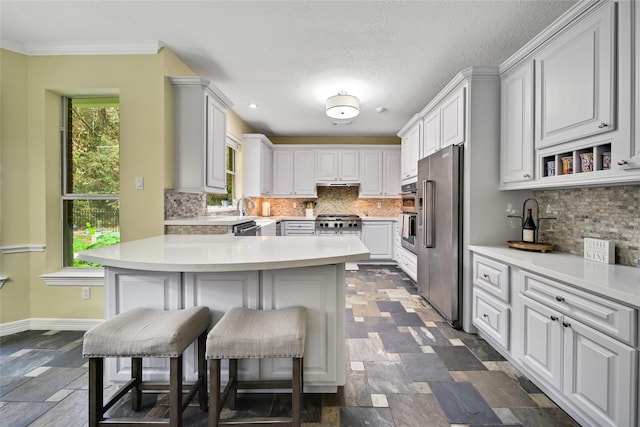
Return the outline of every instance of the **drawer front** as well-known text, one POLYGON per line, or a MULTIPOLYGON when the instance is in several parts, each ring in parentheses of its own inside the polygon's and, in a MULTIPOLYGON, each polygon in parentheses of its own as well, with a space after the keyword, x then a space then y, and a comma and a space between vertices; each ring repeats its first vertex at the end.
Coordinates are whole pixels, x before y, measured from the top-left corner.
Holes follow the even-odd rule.
POLYGON ((288 230, 315 230, 315 222, 313 221, 286 221, 285 224, 285 228, 288 230))
POLYGON ((473 323, 477 328, 493 338, 499 344, 507 350, 509 350, 509 340, 510 310, 508 306, 480 289, 474 287, 473 296, 473 323))
POLYGON ((509 266, 493 260, 474 254, 473 259, 473 281, 475 285, 505 302, 509 303, 510 288, 509 283, 509 266))
POLYGON ((581 321, 588 325, 630 345, 635 347, 637 340, 637 310, 589 293, 574 289, 562 284, 526 272, 522 272, 524 287, 524 294, 576 319, 581 321))

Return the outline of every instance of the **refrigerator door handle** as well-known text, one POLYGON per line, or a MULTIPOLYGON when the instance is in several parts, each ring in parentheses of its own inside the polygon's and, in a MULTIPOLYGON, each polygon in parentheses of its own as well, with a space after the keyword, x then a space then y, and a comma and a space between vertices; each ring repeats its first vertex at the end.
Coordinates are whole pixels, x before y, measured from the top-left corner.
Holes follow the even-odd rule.
POLYGON ((426 207, 423 210, 425 217, 423 232, 423 240, 425 248, 434 248, 435 220, 435 181, 429 180, 425 180, 423 183, 423 193, 425 196, 425 203, 426 207))

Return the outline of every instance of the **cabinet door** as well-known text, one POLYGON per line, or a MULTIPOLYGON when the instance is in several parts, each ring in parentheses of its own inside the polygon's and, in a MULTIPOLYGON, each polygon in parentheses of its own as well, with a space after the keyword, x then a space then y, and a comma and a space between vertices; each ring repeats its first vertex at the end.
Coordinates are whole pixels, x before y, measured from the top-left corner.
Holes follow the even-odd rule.
POLYGON ((261 176, 260 185, 261 189, 260 191, 262 195, 271 195, 273 188, 273 150, 265 144, 262 144, 261 149, 261 165, 260 172, 261 176))
POLYGON ((363 221, 361 239, 371 254, 370 259, 393 259, 393 223, 384 221, 363 221))
POLYGON ((533 138, 533 78, 534 66, 533 62, 528 62, 511 71, 501 79, 501 174, 503 183, 526 181, 533 180, 534 153, 533 138))
POLYGON ((360 180, 359 171, 359 152, 356 150, 345 150, 338 152, 338 180, 343 181, 351 181, 356 182, 360 180))
POLYGON ((400 151, 395 150, 383 151, 383 195, 394 197, 398 197, 401 190, 400 175, 400 166, 401 162, 400 158, 401 154, 400 151))
POLYGON ((322 182, 332 182, 337 180, 338 176, 338 153, 335 151, 323 150, 319 150, 316 154, 316 173, 317 181, 322 182))
POLYGON ((275 150, 273 153, 273 196, 289 196, 293 194, 293 151, 287 150, 288 151, 275 150))
POLYGON ((226 192, 226 173, 225 156, 226 134, 226 115, 224 111, 218 107, 212 95, 206 94, 206 100, 207 104, 206 121, 206 185, 211 191, 220 192, 226 192))
POLYGON ((316 197, 316 192, 315 153, 311 150, 298 150, 294 152, 293 177, 293 191, 295 196, 309 196, 316 197))
POLYGON ((561 382, 563 352, 562 343, 562 327, 558 313, 539 303, 522 295, 523 333, 523 355, 521 361, 535 376, 560 390, 561 382))
MULTIPOLYGON (((223 317, 224 313, 235 307, 259 308, 259 274, 256 270, 247 272, 216 272, 184 273, 183 295, 185 308, 204 306, 209 308, 213 325, 223 317)), ((239 365, 239 376, 243 379, 259 379, 259 366, 256 360, 240 360, 239 365)), ((184 353, 185 367, 187 371, 187 377, 191 380, 197 379, 197 356, 194 343, 184 353)), ((227 363, 225 362, 223 367, 226 372, 227 363)))
POLYGON ((637 350, 621 343, 569 317, 564 317, 563 322, 564 328, 564 371, 563 394, 597 422, 596 424, 604 426, 626 426, 634 424, 635 412, 634 408, 637 390, 637 350))
POLYGON ((420 150, 420 158, 423 158, 435 152, 441 148, 440 144, 441 142, 441 131, 440 127, 441 123, 441 118, 440 109, 438 108, 425 117, 423 124, 423 139, 422 150, 420 150))
POLYGON ((536 62, 536 148, 546 147, 595 134, 609 131, 615 128, 616 122, 614 114, 615 83, 615 3, 611 2, 577 24, 540 52, 539 58, 536 62))
POLYGON ((401 165, 402 177, 402 182, 413 182, 417 176, 417 166, 422 128, 422 123, 418 122, 402 139, 401 147, 402 153, 401 165))
POLYGON ((381 196, 383 193, 383 178, 382 157, 382 152, 377 150, 364 150, 360 153, 361 169, 360 194, 361 198, 367 196, 372 197, 381 196))
POLYGON ((441 133, 441 149, 450 145, 463 143, 465 139, 465 89, 463 86, 442 102, 440 107, 441 121, 440 133, 441 133))
POLYGON ((631 154, 633 156, 640 156, 640 43, 637 41, 640 37, 640 5, 637 1, 631 4, 633 4, 635 11, 635 31, 634 36, 636 41, 635 45, 635 112, 636 110, 635 119, 635 145, 632 149, 631 154))
MULTIPOLYGON (((137 307, 142 307, 166 310, 177 310, 181 308, 180 287, 180 273, 137 271, 106 267, 106 295, 107 319, 113 318, 118 314, 137 307)), ((167 358, 145 358, 143 363, 145 378, 155 381, 168 381, 169 364, 167 358)), ((131 377, 131 369, 130 358, 108 358, 107 363, 108 380, 117 380, 128 381, 131 377)))
MULTIPOLYGON (((305 344, 304 377, 306 382, 333 384, 339 384, 343 381, 344 351, 344 266, 330 265, 326 266, 280 270, 267 270, 263 272, 262 307, 267 310, 296 306, 306 306, 307 322, 307 338, 305 344)), ((291 377, 291 359, 270 359, 261 361, 261 378, 266 379, 285 379, 291 377)))

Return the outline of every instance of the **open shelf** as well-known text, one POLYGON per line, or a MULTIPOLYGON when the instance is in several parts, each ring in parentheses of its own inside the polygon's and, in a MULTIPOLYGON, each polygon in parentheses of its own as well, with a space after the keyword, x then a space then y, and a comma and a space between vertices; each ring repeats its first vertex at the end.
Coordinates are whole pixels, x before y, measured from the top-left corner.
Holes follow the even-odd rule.
POLYGON ((550 177, 566 175, 573 175, 597 171, 608 170, 611 166, 611 142, 590 147, 544 156, 541 165, 542 177, 550 177))

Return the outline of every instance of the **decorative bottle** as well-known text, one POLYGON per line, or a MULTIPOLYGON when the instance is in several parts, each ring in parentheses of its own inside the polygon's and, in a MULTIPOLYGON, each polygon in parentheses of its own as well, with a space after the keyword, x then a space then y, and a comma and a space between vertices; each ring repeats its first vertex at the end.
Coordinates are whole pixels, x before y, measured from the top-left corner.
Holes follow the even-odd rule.
POLYGON ((527 216, 523 224, 522 229, 522 241, 529 243, 535 243, 535 237, 536 225, 532 217, 532 209, 528 208, 527 211, 527 216))

